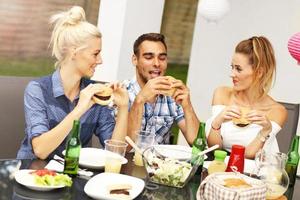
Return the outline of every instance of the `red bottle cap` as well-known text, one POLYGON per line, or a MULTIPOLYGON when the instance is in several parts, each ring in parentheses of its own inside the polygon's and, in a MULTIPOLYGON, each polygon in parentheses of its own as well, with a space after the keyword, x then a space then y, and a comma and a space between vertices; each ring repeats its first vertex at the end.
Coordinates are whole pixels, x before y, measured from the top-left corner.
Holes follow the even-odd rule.
POLYGON ((245 151, 245 147, 241 145, 232 145, 232 148, 231 153, 235 154, 244 155, 245 151))

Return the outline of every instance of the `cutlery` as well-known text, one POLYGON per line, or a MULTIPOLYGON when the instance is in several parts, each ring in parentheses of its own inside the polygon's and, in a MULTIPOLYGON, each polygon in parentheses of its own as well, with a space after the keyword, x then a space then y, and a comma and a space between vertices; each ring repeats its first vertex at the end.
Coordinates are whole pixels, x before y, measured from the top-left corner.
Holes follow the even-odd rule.
POLYGON ((129 136, 126 136, 125 139, 136 151, 142 155, 143 153, 143 152, 134 142, 129 136))
POLYGON ((213 146, 208 148, 208 149, 205 150, 201 152, 199 152, 197 156, 201 156, 216 149, 219 148, 219 145, 217 144, 213 146))

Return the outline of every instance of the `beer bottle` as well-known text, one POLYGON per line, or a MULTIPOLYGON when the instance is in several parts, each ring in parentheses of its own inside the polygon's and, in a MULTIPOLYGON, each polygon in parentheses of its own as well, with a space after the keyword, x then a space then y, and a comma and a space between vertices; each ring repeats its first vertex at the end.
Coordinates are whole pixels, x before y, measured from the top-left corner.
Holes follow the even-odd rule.
POLYGON ((202 156, 196 156, 205 149, 207 145, 206 141, 205 128, 205 123, 201 122, 200 123, 197 136, 193 143, 192 148, 192 161, 191 159, 192 164, 197 164, 202 165, 204 161, 204 157, 202 156))
POLYGON ((77 174, 79 162, 80 151, 81 147, 80 134, 80 121, 78 120, 74 120, 72 129, 67 142, 65 156, 64 161, 65 159, 64 166, 64 170, 63 172, 67 174, 72 176, 76 176, 77 174))
POLYGON ((290 183, 289 185, 292 186, 294 185, 296 177, 298 162, 299 164, 299 155, 298 151, 299 145, 299 136, 295 135, 293 139, 291 145, 289 149, 287 162, 285 168, 286 172, 287 172, 289 177, 290 183))

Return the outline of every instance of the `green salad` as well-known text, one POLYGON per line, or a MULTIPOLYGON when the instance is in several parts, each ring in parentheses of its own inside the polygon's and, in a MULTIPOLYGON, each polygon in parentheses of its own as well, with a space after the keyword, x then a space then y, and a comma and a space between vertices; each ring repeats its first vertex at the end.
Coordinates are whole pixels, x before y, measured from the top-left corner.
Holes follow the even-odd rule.
POLYGON ((44 169, 40 170, 33 171, 32 174, 34 177, 35 184, 41 186, 65 186, 70 187, 72 184, 72 180, 69 176, 64 174, 60 174, 50 170, 44 169))
POLYGON ((153 157, 155 158, 149 159, 151 166, 150 167, 149 165, 147 170, 150 178, 153 182, 155 182, 166 185, 178 187, 182 187, 185 183, 185 182, 189 175, 192 169, 192 167, 190 163, 183 161, 179 161, 175 159, 168 158, 164 159, 161 159, 157 157, 153 157))

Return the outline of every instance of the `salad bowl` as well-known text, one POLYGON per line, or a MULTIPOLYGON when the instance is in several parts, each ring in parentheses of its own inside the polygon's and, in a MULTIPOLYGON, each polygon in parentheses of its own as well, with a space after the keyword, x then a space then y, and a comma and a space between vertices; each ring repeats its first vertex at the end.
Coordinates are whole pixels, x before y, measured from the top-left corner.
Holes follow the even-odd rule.
POLYGON ((151 182, 156 183, 163 185, 181 188, 183 188, 195 174, 199 166, 198 164, 193 165, 191 162, 191 159, 183 160, 176 159, 172 157, 163 156, 156 150, 154 146, 151 146, 144 150, 142 155, 145 168, 147 172, 147 177, 151 182))

